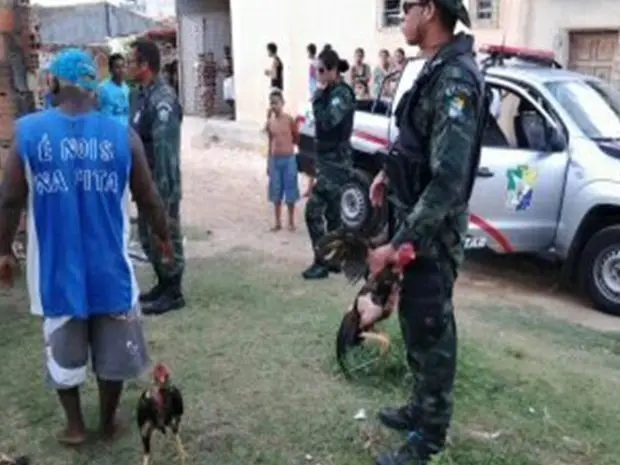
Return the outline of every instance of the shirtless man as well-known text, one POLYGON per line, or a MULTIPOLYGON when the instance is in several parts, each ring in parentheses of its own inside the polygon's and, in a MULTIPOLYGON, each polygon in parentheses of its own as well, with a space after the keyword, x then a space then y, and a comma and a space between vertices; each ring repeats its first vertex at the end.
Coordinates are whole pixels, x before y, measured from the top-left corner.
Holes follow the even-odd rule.
POLYGON ((273 90, 270 95, 270 107, 268 111, 265 129, 269 137, 269 145, 267 165, 267 172, 269 179, 269 201, 274 204, 275 223, 272 232, 282 230, 281 211, 282 201, 286 202, 288 209, 288 231, 295 231, 295 205, 300 197, 297 174, 297 165, 295 151, 295 147, 300 137, 293 117, 283 110, 284 101, 281 91, 273 90))

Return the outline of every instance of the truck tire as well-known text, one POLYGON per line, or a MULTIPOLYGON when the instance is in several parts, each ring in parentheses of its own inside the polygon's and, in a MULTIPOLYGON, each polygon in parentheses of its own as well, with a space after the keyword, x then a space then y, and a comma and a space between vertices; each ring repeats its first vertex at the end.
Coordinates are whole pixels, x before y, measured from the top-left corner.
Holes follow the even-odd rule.
POLYGON ((369 237, 373 237, 381 232, 387 223, 387 210, 382 209, 378 210, 373 208, 370 202, 369 195, 369 189, 373 179, 365 172, 355 169, 349 182, 343 185, 341 191, 341 202, 340 209, 342 226, 348 230, 360 232, 369 237))
POLYGON ((588 240, 583 250, 579 264, 579 272, 582 288, 594 304, 597 309, 609 314, 620 316, 620 226, 612 226, 600 230, 588 240))

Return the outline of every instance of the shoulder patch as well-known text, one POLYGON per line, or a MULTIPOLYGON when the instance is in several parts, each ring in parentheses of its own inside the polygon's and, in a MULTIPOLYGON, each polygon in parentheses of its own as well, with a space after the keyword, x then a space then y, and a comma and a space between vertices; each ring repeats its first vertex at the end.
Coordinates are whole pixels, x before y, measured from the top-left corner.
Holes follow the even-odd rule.
POLYGON ((459 119, 463 114, 466 104, 466 97, 462 94, 455 94, 450 98, 448 106, 448 116, 452 119, 459 119))
POLYGON ((165 101, 161 101, 163 102, 159 102, 156 106, 156 110, 157 114, 159 120, 163 122, 168 122, 170 118, 170 116, 173 110, 172 106, 167 102, 165 101))
POLYGON ((448 83, 446 86, 444 83, 443 99, 445 103, 444 107, 447 114, 448 118, 458 120, 471 113, 475 99, 472 90, 469 86, 462 83, 448 83))

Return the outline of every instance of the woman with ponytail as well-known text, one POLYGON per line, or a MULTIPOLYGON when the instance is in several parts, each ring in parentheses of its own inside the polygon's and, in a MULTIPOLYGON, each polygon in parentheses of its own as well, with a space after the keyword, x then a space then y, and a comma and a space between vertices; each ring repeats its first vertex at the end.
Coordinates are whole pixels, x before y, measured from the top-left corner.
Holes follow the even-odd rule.
MULTIPOLYGON (((329 232, 340 227, 340 208, 341 186, 348 181, 352 164, 350 138, 352 133, 355 108, 355 95, 353 90, 345 81, 342 75, 350 69, 346 60, 341 60, 333 49, 325 49, 319 54, 317 67, 318 85, 312 101, 316 135, 316 180, 312 186, 305 210, 305 219, 314 251, 317 243, 326 233, 325 223, 329 232)), ((337 272, 315 256, 314 262, 303 274, 304 279, 320 279, 327 278, 330 272, 337 272)))

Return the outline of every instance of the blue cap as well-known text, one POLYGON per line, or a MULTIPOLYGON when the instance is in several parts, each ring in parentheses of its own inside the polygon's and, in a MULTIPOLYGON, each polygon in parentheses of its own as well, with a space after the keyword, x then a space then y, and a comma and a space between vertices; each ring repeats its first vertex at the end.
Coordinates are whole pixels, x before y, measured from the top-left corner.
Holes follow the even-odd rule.
POLYGON ((48 69, 51 74, 59 80, 76 86, 88 91, 92 91, 96 90, 98 83, 98 71, 96 63, 90 53, 78 48, 68 48, 59 52, 54 59, 48 69))

